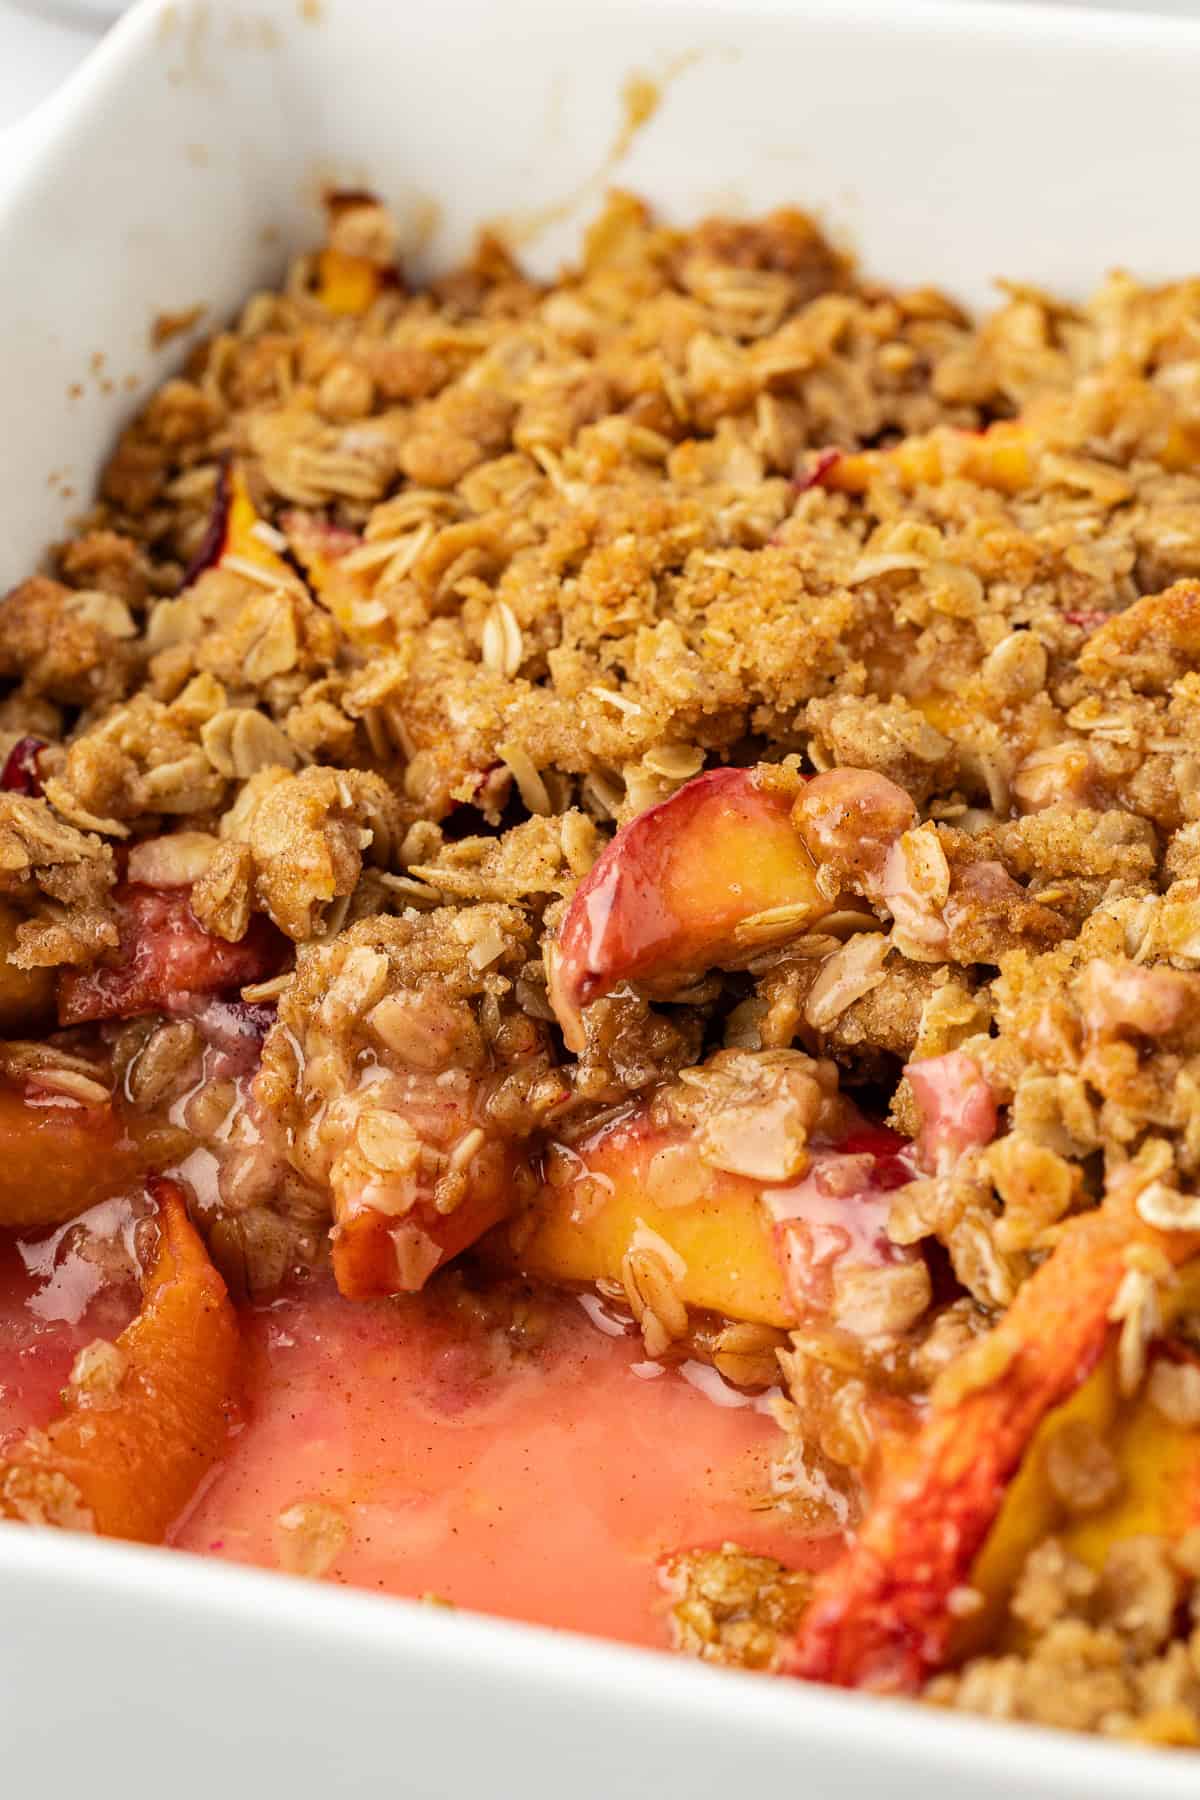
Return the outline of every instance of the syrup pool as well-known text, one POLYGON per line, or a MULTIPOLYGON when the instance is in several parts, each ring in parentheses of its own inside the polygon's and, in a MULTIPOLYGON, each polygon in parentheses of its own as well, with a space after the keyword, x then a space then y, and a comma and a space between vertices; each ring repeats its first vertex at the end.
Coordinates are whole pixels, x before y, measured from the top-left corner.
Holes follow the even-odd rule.
POLYGON ((119 1199, 101 1203, 84 1215, 86 1233, 69 1225, 20 1244, 0 1236, 0 1449, 32 1426, 42 1427, 54 1417, 77 1351, 99 1337, 114 1339, 131 1319, 139 1300, 131 1259, 136 1211, 128 1202, 119 1199))
MULTIPOLYGON (((806 1540, 793 1520, 760 1507, 783 1441, 764 1409, 699 1366, 667 1370, 644 1361, 641 1345, 571 1297, 557 1296, 542 1307, 541 1331, 530 1349, 436 1293, 393 1302, 349 1303, 320 1277, 296 1293, 242 1317, 246 1383, 245 1422, 225 1458, 172 1536, 178 1548, 272 1568, 294 1566, 293 1539, 280 1518, 305 1503, 333 1510, 340 1542, 323 1579, 408 1596, 434 1595, 463 1607, 650 1645, 665 1645, 668 1633, 655 1565, 670 1550, 731 1540, 794 1565, 818 1566, 836 1549, 836 1539, 806 1540)), ((0 1436, 49 1422, 74 1354, 85 1341, 120 1327, 100 1295, 77 1320, 45 1318, 46 1270, 33 1274, 7 1245, 0 1256, 0 1436)))

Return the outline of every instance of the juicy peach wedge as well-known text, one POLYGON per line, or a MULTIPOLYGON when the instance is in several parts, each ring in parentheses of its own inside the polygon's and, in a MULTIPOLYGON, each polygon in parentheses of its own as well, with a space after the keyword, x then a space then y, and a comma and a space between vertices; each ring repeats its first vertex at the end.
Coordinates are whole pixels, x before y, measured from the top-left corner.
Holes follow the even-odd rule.
POLYGON ((508 1158, 483 1181, 479 1181, 453 1211, 443 1215, 427 1203, 398 1218, 379 1204, 379 1190, 335 1197, 335 1224, 332 1235, 332 1264, 338 1289, 346 1299, 361 1300, 419 1291, 436 1270, 466 1249, 507 1217, 513 1205, 514 1169, 508 1158))
POLYGON ((33 1231, 70 1221, 94 1204, 119 1192, 147 1166, 145 1154, 110 1104, 88 1105, 31 1080, 23 1083, 0 1082, 0 1229, 33 1231))
POLYGON ((642 1230, 665 1242, 685 1266, 677 1287, 685 1304, 721 1312, 733 1318, 782 1327, 798 1323, 771 1219, 760 1202, 760 1188, 747 1179, 710 1168, 699 1159, 683 1132, 662 1134, 644 1114, 603 1129, 578 1146, 553 1148, 547 1158, 547 1187, 533 1214, 536 1224, 517 1252, 524 1273, 558 1283, 621 1281, 622 1261, 642 1230))
POLYGON ((190 911, 188 888, 163 889, 129 882, 114 890, 120 943, 111 961, 85 970, 65 970, 58 986, 58 1020, 64 1027, 101 1019, 134 1017, 139 1014, 189 1004, 193 995, 235 991, 275 973, 282 959, 283 938, 260 913, 253 916, 244 938, 233 944, 204 929, 190 911))
MULTIPOLYGON (((971 1571, 970 1585, 983 1602, 952 1634, 950 1658, 955 1661, 991 1643, 1028 1553, 1052 1533, 1065 1549, 1099 1572, 1112 1545, 1137 1535, 1153 1535, 1173 1541, 1200 1523, 1200 1436, 1193 1427, 1172 1421, 1155 1405, 1152 1385, 1144 1385, 1132 1401, 1121 1397, 1118 1345, 1110 1343, 1096 1369, 1070 1398, 1047 1415, 1034 1436, 993 1527, 971 1571), (1099 1435, 1111 1455, 1119 1483, 1105 1503, 1071 1518, 1050 1475, 1056 1446, 1082 1433, 1099 1435)), ((1185 1266, 1160 1298, 1163 1332, 1169 1334, 1171 1322, 1200 1303, 1200 1263, 1194 1261, 1185 1266)), ((1190 1354, 1167 1337, 1159 1347, 1158 1362, 1190 1361, 1190 1354)))
MULTIPOLYGON (((887 474, 906 488, 935 485, 957 476, 1011 495, 1021 492, 1034 479, 1042 449, 1052 447, 1053 437, 1044 435, 1046 423, 1053 425, 1055 408, 1052 402, 1022 419, 1000 420, 977 432, 941 426, 926 434, 908 437, 888 449, 847 452, 828 450, 817 452, 799 481, 800 489, 821 486, 829 490, 854 494, 864 494, 874 479, 887 474)), ((1152 454, 1168 472, 1192 471, 1200 458, 1200 434, 1194 425, 1170 422, 1152 454)))
MULTIPOLYGON (((1099 1570, 1110 1544, 1141 1534, 1159 1535, 1173 1542, 1200 1523, 1200 1436, 1194 1426, 1179 1424, 1157 1408, 1152 1393, 1141 1397, 1137 1406, 1117 1410, 1108 1436, 1121 1482, 1120 1492, 1110 1505, 1056 1530, 1066 1549, 1099 1570)), ((1164 1344, 1157 1364, 1190 1360, 1192 1353, 1169 1338, 1164 1344)))
POLYGON ((645 1106, 572 1147, 553 1146, 546 1160, 546 1183, 533 1208, 516 1224, 517 1260, 524 1273, 557 1283, 621 1282, 625 1256, 642 1242, 658 1242, 676 1259, 677 1291, 685 1305, 744 1321, 787 1328, 828 1307, 834 1282, 843 1271, 882 1267, 908 1259, 885 1238, 890 1189, 909 1177, 897 1159, 903 1141, 884 1131, 868 1131, 834 1145, 814 1146, 804 1172, 796 1179, 773 1182, 724 1170, 704 1159, 693 1135, 680 1128, 661 1126, 645 1106))
POLYGON ((977 1559, 1005 1504, 1006 1497, 1042 1422, 1080 1389, 1104 1358, 1116 1337, 1109 1313, 1128 1271, 1127 1251, 1145 1244, 1176 1267, 1197 1254, 1200 1238, 1194 1232, 1159 1233, 1143 1222, 1127 1194, 1117 1191, 1098 1209, 1070 1220, 1050 1258, 1022 1285, 1006 1316, 977 1350, 980 1385, 964 1388, 961 1371, 954 1388, 934 1396, 932 1411, 913 1440, 882 1446, 880 1484, 867 1518, 845 1555, 819 1580, 789 1659, 789 1673, 840 1685, 909 1692, 944 1663, 955 1636, 953 1594, 970 1583, 977 1559))
POLYGON ((334 1221, 331 1237, 333 1271, 341 1294, 355 1300, 419 1291, 436 1270, 512 1213, 522 1181, 527 1187, 532 1177, 519 1145, 488 1122, 488 1081, 446 1083, 434 1072, 409 1069, 372 1080, 334 1100, 324 1123, 328 1141, 339 1145, 328 1172, 334 1221))
POLYGON ((626 979, 650 983, 665 991, 682 976, 749 955, 760 915, 775 914, 797 931, 831 909, 815 884, 815 866, 790 820, 797 783, 776 769, 723 769, 702 774, 619 830, 575 893, 551 958, 550 997, 571 1049, 582 1048, 579 1009, 626 979))
POLYGON ((175 1182, 155 1176, 149 1186, 157 1205, 158 1240, 144 1278, 141 1311, 107 1351, 100 1350, 64 1393, 64 1411, 45 1433, 33 1433, 5 1451, 0 1467, 0 1516, 31 1522, 67 1525, 142 1542, 160 1541, 223 1452, 236 1405, 237 1321, 223 1284, 189 1220, 182 1191, 175 1182))
POLYGON ((209 568, 240 562, 278 580, 283 585, 295 585, 297 576, 273 545, 265 523, 256 510, 243 474, 238 465, 227 461, 221 467, 209 517, 203 536, 184 577, 185 588, 209 568))
MULTIPOLYGON (((296 508, 281 517, 282 538, 314 597, 331 613, 341 628, 363 643, 382 644, 391 633, 388 615, 377 621, 370 606, 370 577, 342 565, 347 554, 360 546, 360 536, 296 508)), ((241 470, 234 464, 223 469, 205 538, 187 574, 190 582, 208 567, 250 567, 278 580, 282 586, 296 587, 298 570, 276 546, 281 540, 257 513, 241 470)))
POLYGON ((311 514, 298 510, 286 513, 280 521, 292 553, 300 565, 312 593, 329 612, 345 634, 362 646, 383 646, 394 636, 394 624, 386 608, 371 599, 371 586, 378 567, 363 571, 358 565, 346 567, 346 560, 363 542, 356 533, 314 518, 311 514))
POLYGON ((278 576, 283 583, 295 583, 294 573, 260 528, 265 524, 255 508, 241 470, 235 464, 227 471, 230 493, 225 543, 219 560, 234 558, 253 565, 267 574, 278 576))

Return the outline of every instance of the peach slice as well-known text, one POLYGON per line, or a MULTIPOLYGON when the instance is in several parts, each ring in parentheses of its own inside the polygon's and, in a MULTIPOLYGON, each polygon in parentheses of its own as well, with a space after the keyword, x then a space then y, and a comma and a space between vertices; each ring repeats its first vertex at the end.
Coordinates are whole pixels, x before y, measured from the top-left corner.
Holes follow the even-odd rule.
POLYGON ((816 887, 814 865, 790 819, 797 783, 777 769, 721 769, 702 774, 620 829, 576 891, 555 945, 550 980, 551 1002, 572 1048, 582 1047, 578 1010, 625 980, 651 981, 664 992, 686 974, 752 955, 760 925, 799 930, 831 909, 816 887))
POLYGON ((337 1147, 328 1176, 333 1201, 332 1260, 339 1291, 352 1300, 419 1291, 432 1273, 508 1216, 533 1179, 522 1146, 488 1120, 488 1098, 494 1082, 471 1075, 450 1083, 432 1072, 383 1073, 377 1066, 359 1088, 332 1102, 324 1136, 337 1147))
POLYGON ((181 583, 185 589, 209 568, 239 563, 250 566, 266 575, 277 577, 282 585, 295 585, 298 577, 271 541, 273 534, 255 508, 240 467, 227 461, 221 466, 209 519, 200 543, 181 583))
MULTIPOLYGON (((1067 1550, 1099 1571, 1112 1544, 1143 1533, 1175 1540, 1200 1522, 1200 1437, 1193 1427, 1173 1422, 1153 1404, 1151 1390, 1144 1386, 1132 1402, 1121 1398, 1118 1347, 1110 1342, 1097 1368, 1070 1398, 1047 1415, 1033 1437, 993 1527, 971 1571, 970 1585, 984 1603, 954 1630, 949 1652, 953 1661, 985 1647, 993 1637, 1029 1552, 1052 1533, 1067 1550), (1112 1457, 1120 1482, 1109 1501, 1072 1520, 1058 1495, 1050 1472, 1056 1444, 1079 1432, 1100 1435, 1112 1457)), ((1200 1303, 1200 1262, 1187 1264, 1161 1298, 1162 1328, 1200 1303)), ((1167 1340, 1161 1347, 1160 1362, 1187 1362, 1190 1354, 1167 1340)))
POLYGON ((1127 1191, 1118 1189, 1098 1209, 1070 1220, 1048 1260, 1024 1283, 1000 1325, 970 1353, 971 1365, 951 1365, 951 1386, 935 1393, 931 1412, 913 1440, 881 1446, 881 1481, 866 1520, 844 1555, 820 1579, 788 1661, 789 1673, 834 1684, 897 1691, 913 1691, 945 1661, 954 1634, 954 1591, 965 1587, 1039 1427, 1051 1412, 1076 1393, 1109 1351, 1116 1332, 1109 1314, 1129 1271, 1127 1253, 1146 1245, 1176 1267, 1198 1253, 1200 1238, 1194 1232, 1157 1232, 1141 1219, 1127 1191), (964 1385, 972 1370, 978 1372, 978 1385, 964 1385))
POLYGON ((514 1201, 516 1170, 515 1157, 507 1157, 490 1170, 486 1181, 476 1176, 476 1185, 452 1213, 441 1215, 429 1201, 417 1204, 401 1218, 379 1206, 380 1190, 342 1191, 335 1209, 335 1224, 332 1241, 332 1262, 338 1289, 348 1299, 361 1300, 419 1291, 436 1270, 463 1252, 509 1215, 514 1201))
MULTIPOLYGON (((1159 1535, 1173 1542, 1200 1523, 1200 1436, 1193 1425, 1179 1424, 1157 1409, 1150 1396, 1142 1396, 1137 1407, 1116 1412, 1109 1438, 1121 1480, 1121 1489, 1111 1505, 1056 1532, 1064 1547, 1098 1570, 1110 1544, 1140 1534, 1159 1535)), ((1168 1338, 1155 1365, 1160 1368, 1168 1362, 1178 1366, 1194 1360, 1194 1354, 1168 1338)), ((1193 1306, 1200 1283, 1191 1282, 1193 1306)))
POLYGON ((772 1181, 717 1166, 695 1132, 657 1120, 650 1106, 642 1106, 572 1146, 552 1145, 546 1160, 546 1181, 533 1207, 514 1226, 515 1257, 523 1273, 558 1283, 621 1282, 625 1257, 640 1241, 654 1239, 672 1254, 679 1299, 686 1305, 740 1320, 786 1328, 829 1310, 838 1279, 854 1270, 883 1268, 909 1260, 910 1254, 890 1244, 885 1231, 890 1189, 909 1178, 897 1156, 904 1143, 889 1132, 867 1131, 807 1152, 794 1178, 772 1181))
MULTIPOLYGON (((1053 396, 1033 405, 1022 418, 995 421, 980 431, 941 426, 925 434, 907 437, 886 449, 847 452, 829 448, 811 453, 794 484, 801 493, 816 486, 856 495, 864 494, 875 479, 886 474, 905 488, 936 485, 957 476, 1014 496, 1034 482, 1043 451, 1071 447, 1063 432, 1062 401, 1053 396)), ((1142 454, 1153 456, 1166 471, 1193 471, 1200 460, 1200 432, 1194 424, 1173 419, 1152 387, 1146 387, 1142 454)))
POLYGON ((153 1177, 148 1187, 157 1204, 158 1240, 144 1278, 141 1310, 125 1331, 82 1370, 78 1363, 59 1418, 44 1433, 34 1432, 4 1452, 0 1465, 0 1517, 66 1525, 144 1542, 160 1541, 223 1452, 236 1407, 237 1321, 222 1282, 190 1222, 181 1188, 169 1179, 153 1177))
POLYGON ((95 1203, 116 1194, 145 1169, 147 1159, 110 1104, 88 1105, 34 1077, 19 1085, 8 1081, 0 1082, 0 1228, 31 1231, 70 1221, 95 1203))
POLYGON ((254 915, 244 938, 233 944, 204 930, 190 910, 187 888, 164 889, 128 884, 113 890, 121 942, 113 963, 80 971, 66 970, 59 979, 58 1012, 61 1025, 68 1026, 99 1019, 128 1018, 145 1012, 186 1008, 195 994, 213 994, 261 981, 279 969, 283 953, 283 938, 262 915, 254 915))
POLYGON ((356 1299, 416 1292, 437 1267, 514 1209, 533 1184, 528 1144, 572 1096, 567 1080, 555 1067, 549 1035, 496 980, 493 969, 521 970, 527 950, 526 928, 512 908, 480 908, 466 926, 429 913, 361 921, 330 941, 301 948, 294 980, 282 995, 253 1080, 253 1099, 270 1147, 295 1168, 310 1191, 327 1196, 334 1216, 330 1239, 334 1272, 343 1295, 356 1299), (480 967, 457 949, 463 943, 487 946, 480 967))
POLYGON ((937 1172, 953 1167, 964 1150, 988 1144, 996 1134, 998 1115, 995 1097, 976 1060, 961 1050, 926 1058, 907 1064, 904 1070, 923 1120, 915 1154, 921 1167, 937 1172))
POLYGON ((299 511, 288 512, 280 521, 291 551, 301 567, 312 594, 329 611, 342 631, 359 643, 383 645, 395 634, 391 618, 383 606, 371 600, 371 585, 375 570, 345 567, 345 558, 363 543, 358 534, 299 511))
POLYGON ((832 491, 863 495, 876 477, 889 474, 907 488, 938 484, 954 475, 1014 495, 1029 485, 1036 468, 1037 446, 1028 427, 1019 421, 998 421, 979 433, 941 427, 926 435, 907 437, 890 449, 838 454, 821 453, 802 486, 819 485, 832 491))
POLYGON ((226 563, 232 557, 278 578, 285 584, 296 582, 294 572, 267 537, 267 528, 255 508, 240 469, 235 464, 228 473, 230 493, 225 542, 219 560, 226 563))

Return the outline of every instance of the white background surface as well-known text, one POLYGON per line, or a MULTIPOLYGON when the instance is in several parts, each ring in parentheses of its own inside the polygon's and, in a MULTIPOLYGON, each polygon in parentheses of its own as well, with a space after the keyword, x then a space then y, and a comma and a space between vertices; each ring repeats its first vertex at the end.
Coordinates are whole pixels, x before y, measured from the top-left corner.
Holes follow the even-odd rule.
POLYGON ((85 9, 41 5, 35 0, 0 0, 0 129, 12 123, 45 96, 75 67, 102 33, 104 23, 85 9))
MULTIPOLYGON (((121 11, 120 0, 0 0, 0 130, 14 122, 51 92, 82 59, 102 34, 107 20, 121 11)), ((1175 14, 1183 16, 1200 14, 1200 0, 1058 0, 1059 4, 1175 14)), ((1023 0, 1027 4, 1040 4, 1042 0, 1023 0)))

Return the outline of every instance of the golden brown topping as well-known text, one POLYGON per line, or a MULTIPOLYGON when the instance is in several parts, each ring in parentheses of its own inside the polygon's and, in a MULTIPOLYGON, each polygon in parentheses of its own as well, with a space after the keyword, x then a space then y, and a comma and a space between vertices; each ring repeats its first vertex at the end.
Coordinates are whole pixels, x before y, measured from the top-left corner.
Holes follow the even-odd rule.
MULTIPOLYGON (((237 808, 223 821, 224 836, 249 847, 256 901, 280 928, 299 943, 316 936, 326 923, 330 906, 353 895, 366 860, 386 868, 393 859, 400 830, 400 808, 383 778, 366 771, 338 771, 314 768, 295 774, 273 765, 262 770, 246 784, 237 808)), ((221 879, 236 880, 230 864, 221 879)))
POLYGON ((792 1571, 770 1558, 753 1555, 730 1543, 718 1550, 679 1553, 665 1561, 662 1568, 663 1584, 673 1599, 670 1615, 674 1648, 707 1661, 752 1669, 771 1668, 781 1644, 795 1627, 807 1597, 811 1580, 801 1572, 792 1571))
POLYGON ((1028 1649, 1006 1655, 974 1658, 956 1673, 936 1677, 925 1692, 932 1701, 973 1712, 1151 1742, 1193 1745, 1200 1743, 1200 1681, 1196 1670, 1197 1634, 1167 1642, 1182 1598, 1189 1597, 1189 1612, 1194 1614, 1193 1571, 1182 1558, 1186 1540, 1175 1557, 1161 1539, 1141 1536, 1112 1546, 1098 1575, 1050 1539, 1029 1556, 1011 1605, 1012 1616, 1027 1629, 1028 1649))
MULTIPOLYGON (((618 193, 588 236, 580 268, 542 287, 494 239, 423 292, 399 278, 396 223, 370 193, 330 195, 329 242, 194 353, 122 435, 85 529, 0 604, 0 1020, 5 1078, 110 1114, 112 1079, 149 1132, 169 1107, 216 1165, 199 1207, 215 1255, 239 1292, 262 1293, 328 1246, 347 1294, 408 1291, 494 1226, 555 1281, 598 1281, 666 1360, 701 1354, 741 1387, 785 1381, 789 1510, 845 1526, 876 1452, 883 1401, 936 1383, 935 1411, 997 1408, 973 1471, 1012 1424, 997 1387, 1035 1393, 1078 1321, 1061 1291, 1046 1342, 1013 1338, 1052 1268, 1119 1203, 1134 1234, 1096 1307, 1115 1407, 1142 1393, 1159 1430, 1187 1433, 1200 1410, 1188 1330, 1155 1347, 1200 1210, 1200 475, 1192 282, 1145 289, 1121 274, 1079 306, 1017 284, 978 326, 938 293, 866 284, 800 212, 673 230, 618 193), (86 1027, 41 1046, 53 991, 116 976, 118 874, 213 960, 278 925, 291 941, 211 1010, 150 1011, 111 1027, 113 1071, 86 1027), (838 1091, 920 1142, 903 1155, 842 1143, 859 1118, 838 1091)), ((1034 1551, 1009 1608, 1020 1647, 969 1659, 940 1695, 959 1704, 1176 1742, 1198 1734, 1190 1569, 1160 1546, 1130 1543, 1101 1570, 1051 1542, 1034 1551)), ((775 1624, 804 1582, 731 1551, 692 1558, 674 1629, 700 1654, 773 1665, 775 1624)), ((1105 1431, 1077 1418, 1045 1448, 1046 1493, 1073 1532, 1138 1499, 1105 1431)), ((339 1551, 345 1521, 303 1496, 280 1519, 280 1558, 317 1570, 339 1551)), ((938 1591, 938 1631, 980 1610, 972 1569, 955 1565, 938 1591)), ((78 1495, 46 1481, 9 1501, 24 1516, 83 1518, 78 1495)), ((116 1366, 86 1352, 74 1383, 96 1411, 116 1366)), ((1076 1301, 1097 1275, 1082 1255, 1067 1286, 1076 1301)), ((170 980, 136 1006, 177 1007, 170 980)))
POLYGON ((131 643, 137 629, 122 598, 97 590, 75 591, 39 575, 13 590, 0 604, 0 675, 21 680, 27 693, 70 705, 87 706, 114 700, 128 690, 137 662, 131 643))
POLYGON ((1084 674, 1108 683, 1123 677, 1139 692, 1160 692, 1200 665, 1200 584, 1182 581, 1160 594, 1147 595, 1095 631, 1079 654, 1079 667, 1084 674))

